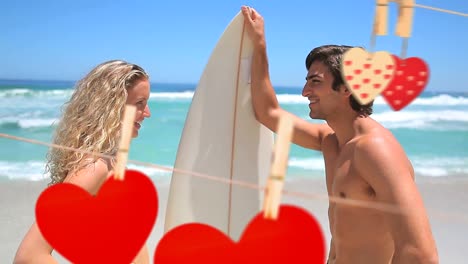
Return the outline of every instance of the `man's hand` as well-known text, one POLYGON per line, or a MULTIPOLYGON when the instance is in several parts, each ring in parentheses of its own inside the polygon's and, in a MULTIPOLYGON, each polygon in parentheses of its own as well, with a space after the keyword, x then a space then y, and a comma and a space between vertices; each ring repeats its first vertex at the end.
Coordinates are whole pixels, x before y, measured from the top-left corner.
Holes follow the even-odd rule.
POLYGON ((242 6, 241 10, 244 16, 246 29, 249 35, 253 42, 254 48, 263 48, 266 46, 264 30, 264 22, 263 18, 257 11, 250 7, 242 6))

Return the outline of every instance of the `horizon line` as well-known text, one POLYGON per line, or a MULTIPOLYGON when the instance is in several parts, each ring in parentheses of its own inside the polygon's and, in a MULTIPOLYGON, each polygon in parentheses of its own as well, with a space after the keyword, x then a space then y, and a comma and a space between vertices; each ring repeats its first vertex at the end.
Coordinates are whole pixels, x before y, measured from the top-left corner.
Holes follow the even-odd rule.
MULTIPOLYGON (((64 80, 42 79, 18 79, 4 78, 0 78, 0 82, 3 81, 32 81, 53 82, 66 82, 75 83, 80 80, 64 80)), ((196 87, 198 84, 198 82, 179 82, 173 81, 175 82, 159 81, 150 81, 150 84, 163 84, 184 85, 192 85, 196 87)), ((298 86, 292 85, 276 84, 272 87, 277 87, 293 89, 301 89, 301 85, 296 85, 298 86)), ((468 93, 468 91, 458 90, 439 90, 435 89, 428 92, 438 92, 459 93, 468 93)), ((427 92, 429 91, 425 89, 423 92, 427 92)), ((72 88, 74 87, 69 87, 72 88)))

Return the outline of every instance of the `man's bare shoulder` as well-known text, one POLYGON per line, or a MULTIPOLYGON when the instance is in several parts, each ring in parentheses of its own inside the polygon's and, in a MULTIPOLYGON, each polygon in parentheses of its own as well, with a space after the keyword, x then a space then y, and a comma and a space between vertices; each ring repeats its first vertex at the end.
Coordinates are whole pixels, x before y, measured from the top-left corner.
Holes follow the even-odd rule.
POLYGON ((412 176, 414 173, 410 162, 403 148, 398 141, 392 134, 390 131, 382 128, 377 128, 365 134, 356 139, 354 158, 356 166, 360 169, 361 173, 371 175, 409 174, 412 176))
POLYGON ((381 127, 377 127, 366 133, 356 138, 355 144, 356 148, 356 154, 383 154, 388 153, 402 155, 406 157, 404 150, 394 135, 390 131, 386 129, 381 127))

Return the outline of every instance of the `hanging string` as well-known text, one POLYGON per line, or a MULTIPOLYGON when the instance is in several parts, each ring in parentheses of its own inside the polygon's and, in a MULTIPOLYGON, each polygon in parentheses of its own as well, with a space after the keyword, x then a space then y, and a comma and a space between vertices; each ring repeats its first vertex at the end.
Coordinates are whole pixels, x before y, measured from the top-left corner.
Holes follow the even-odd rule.
POLYGON ((434 7, 423 5, 415 3, 414 7, 417 7, 431 10, 446 13, 460 16, 467 17, 468 17, 468 13, 463 13, 455 11, 448 10, 434 7))
POLYGON ((407 37, 403 38, 402 39, 402 47, 400 57, 403 61, 406 57, 408 48, 408 42, 409 38, 405 38, 407 37))
MULTIPOLYGON (((455 11, 448 10, 434 7, 423 5, 415 3, 413 7, 417 7, 431 10, 445 13, 457 15, 465 17, 468 17, 468 13, 463 13, 455 11)), ((401 58, 403 59, 407 58, 406 57, 408 46, 408 37, 404 38, 403 39, 401 54, 401 58)), ((398 0, 394 1, 395 2, 398 0)))
MULTIPOLYGON (((435 7, 414 3, 414 7, 416 7, 431 10, 439 12, 451 14, 466 17, 468 17, 468 13, 464 13, 456 11, 449 10, 435 7)), ((397 2, 397 3, 401 0, 387 0, 390 2, 397 2)))
POLYGON ((387 35, 387 31, 388 9, 388 0, 377 0, 376 2, 376 6, 374 20, 372 28, 371 36, 370 40, 369 53, 370 55, 368 59, 371 59, 373 54, 375 50, 377 36, 387 35))
MULTIPOLYGON (((395 2, 401 5, 405 3, 400 0, 378 0, 376 6, 376 12, 374 24, 370 42, 370 50, 371 54, 374 51, 376 42, 376 35, 386 35, 386 26, 388 2, 395 2)), ((403 8, 412 8, 417 7, 445 13, 468 17, 468 14, 450 10, 433 7, 415 3, 410 6, 403 6, 403 8)), ((400 55, 401 59, 406 59, 408 47, 409 37, 409 32, 408 35, 403 35, 401 52, 400 55)))
MULTIPOLYGON (((399 207, 391 204, 376 202, 358 200, 347 198, 343 198, 321 194, 314 194, 291 191, 284 190, 281 192, 285 195, 310 200, 321 200, 325 202, 331 202, 343 205, 359 207, 378 210, 389 213, 405 215, 407 213, 399 207)), ((210 175, 189 171, 173 168, 141 161, 132 160, 128 160, 127 164, 133 164, 170 172, 175 172, 196 177, 228 184, 230 184, 257 190, 264 191, 265 187, 245 182, 222 178, 210 175)), ((0 133, 0 137, 33 144, 79 152, 85 154, 92 155, 104 158, 113 158, 113 156, 98 153, 94 152, 81 150, 31 139, 14 136, 7 134, 0 133)), ((463 220, 468 225, 468 216, 463 214, 451 215, 444 213, 437 212, 435 213, 439 218, 463 220)))
POLYGON ((33 144, 46 146, 49 147, 73 151, 83 154, 86 154, 103 158, 110 159, 114 158, 114 156, 104 154, 95 152, 87 151, 59 145, 40 141, 32 139, 25 138, 14 136, 7 134, 0 133, 0 137, 2 137, 10 139, 29 143, 33 144))

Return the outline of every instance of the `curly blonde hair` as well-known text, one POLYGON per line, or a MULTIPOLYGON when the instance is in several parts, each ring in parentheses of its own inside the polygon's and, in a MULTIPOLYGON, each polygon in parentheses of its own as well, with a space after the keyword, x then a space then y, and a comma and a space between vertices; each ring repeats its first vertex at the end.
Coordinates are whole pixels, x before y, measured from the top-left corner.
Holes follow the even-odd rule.
MULTIPOLYGON (((132 88, 140 80, 150 80, 147 74, 140 66, 120 60, 111 60, 98 65, 75 85, 75 89, 69 101, 64 104, 62 117, 57 126, 52 143, 62 146, 115 156, 120 135, 121 121, 127 97, 127 90, 132 88)), ((49 185, 63 182, 66 176, 71 172, 76 171, 96 161, 99 157, 95 156, 90 159, 88 154, 56 148, 51 148, 47 155, 46 172, 50 173, 51 181, 49 185)))

